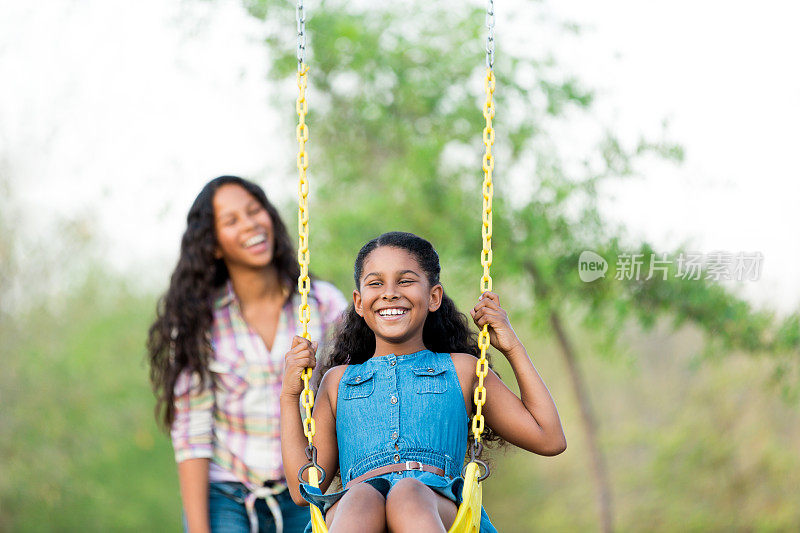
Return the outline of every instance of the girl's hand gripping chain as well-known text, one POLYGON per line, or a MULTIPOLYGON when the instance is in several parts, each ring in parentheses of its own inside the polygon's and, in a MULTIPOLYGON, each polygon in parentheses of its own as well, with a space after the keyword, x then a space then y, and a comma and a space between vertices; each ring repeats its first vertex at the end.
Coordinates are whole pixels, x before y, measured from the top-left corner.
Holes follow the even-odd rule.
POLYGON ((282 390, 282 394, 286 394, 299 397, 303 390, 304 386, 301 375, 305 368, 309 367, 314 368, 316 364, 315 354, 318 346, 318 342, 312 342, 300 336, 295 336, 290 349, 285 356, 285 366, 282 390))
POLYGON ((470 312, 473 320, 478 327, 482 329, 485 324, 489 325, 490 344, 506 355, 521 348, 522 344, 512 327, 509 320, 507 312, 500 306, 499 296, 493 292, 487 291, 482 294, 477 305, 470 312))
POLYGON ((499 435, 516 446, 541 455, 556 455, 566 450, 566 441, 556 407, 543 381, 536 370, 524 346, 512 328, 507 313, 502 308, 497 294, 487 291, 470 313, 476 325, 481 328, 485 325, 489 326, 490 343, 506 357, 519 385, 520 395, 516 395, 490 370, 485 382, 488 393, 484 411, 487 423, 499 435))

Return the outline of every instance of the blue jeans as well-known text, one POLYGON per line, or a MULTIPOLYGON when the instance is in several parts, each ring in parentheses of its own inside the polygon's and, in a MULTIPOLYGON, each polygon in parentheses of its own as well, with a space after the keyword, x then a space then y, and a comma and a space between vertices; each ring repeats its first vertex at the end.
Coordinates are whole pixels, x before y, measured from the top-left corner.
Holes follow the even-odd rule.
MULTIPOLYGON (((243 484, 234 482, 212 482, 209 486, 209 504, 210 526, 212 533, 250 533, 250 525, 244 502, 248 492, 243 484)), ((292 500, 288 489, 275 496, 279 504, 283 515, 283 533, 302 533, 310 519, 309 508, 297 506, 292 500)), ((257 499, 255 505, 260 533, 276 533, 275 521, 264 499, 257 499)), ((185 520, 183 529, 187 530, 185 520)))

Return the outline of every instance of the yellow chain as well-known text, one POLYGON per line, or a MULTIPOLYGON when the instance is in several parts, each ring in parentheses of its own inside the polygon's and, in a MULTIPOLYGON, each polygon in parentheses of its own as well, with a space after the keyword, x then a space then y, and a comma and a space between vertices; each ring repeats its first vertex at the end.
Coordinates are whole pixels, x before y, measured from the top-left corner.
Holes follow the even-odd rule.
MULTIPOLYGON (((301 64, 297 74, 297 82, 299 93, 296 103, 296 109, 298 116, 298 125, 296 129, 296 135, 298 143, 297 166, 299 173, 299 196, 298 229, 299 236, 298 259, 301 269, 298 285, 301 301, 299 308, 299 314, 302 325, 302 338, 309 339, 308 324, 310 320, 310 307, 308 303, 308 295, 310 291, 309 266, 310 261, 308 224, 309 220, 308 201, 309 184, 306 176, 309 163, 308 155, 305 149, 305 144, 309 138, 309 130, 305 120, 308 106, 305 94, 307 83, 308 65, 301 64)), ((314 402, 314 394, 310 386, 312 368, 306 368, 302 374, 304 389, 301 396, 306 416, 304 420, 304 433, 311 445, 315 432, 315 424, 312 414, 314 402)))
MULTIPOLYGON (((482 166, 484 172, 483 193, 482 235, 483 247, 481 254, 481 264, 483 268, 483 274, 480 281, 481 294, 492 289, 492 280, 489 269, 492 263, 492 250, 491 246, 492 230, 492 208, 493 188, 492 175, 494 167, 494 160, 492 151, 495 135, 492 124, 495 113, 493 98, 495 87, 495 78, 492 70, 488 68, 485 81, 486 97, 483 114, 486 121, 486 125, 483 131, 483 139, 485 150, 482 166)), ((484 381, 489 369, 486 351, 490 344, 488 325, 484 325, 479 335, 478 343, 481 353, 476 365, 476 373, 478 377, 478 384, 474 392, 474 401, 476 408, 472 423, 472 432, 476 443, 480 442, 484 427, 484 418, 482 412, 482 408, 486 401, 486 390, 484 386, 484 381)))

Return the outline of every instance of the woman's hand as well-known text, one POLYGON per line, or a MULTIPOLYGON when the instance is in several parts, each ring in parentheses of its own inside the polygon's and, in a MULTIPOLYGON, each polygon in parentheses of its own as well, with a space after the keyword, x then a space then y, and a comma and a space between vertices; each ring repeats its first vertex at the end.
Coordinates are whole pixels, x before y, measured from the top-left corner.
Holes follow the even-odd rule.
POLYGON ((303 390, 304 386, 302 379, 302 373, 305 368, 314 368, 316 364, 315 354, 318 346, 318 342, 313 342, 300 336, 295 336, 290 349, 285 355, 285 362, 284 375, 281 395, 287 394, 299 397, 303 390))
POLYGON ((500 305, 499 296, 493 292, 487 291, 482 294, 477 305, 470 312, 473 320, 478 327, 482 329, 484 325, 489 324, 488 330, 491 345, 506 355, 521 346, 521 342, 514 331, 511 325, 506 312, 500 305))

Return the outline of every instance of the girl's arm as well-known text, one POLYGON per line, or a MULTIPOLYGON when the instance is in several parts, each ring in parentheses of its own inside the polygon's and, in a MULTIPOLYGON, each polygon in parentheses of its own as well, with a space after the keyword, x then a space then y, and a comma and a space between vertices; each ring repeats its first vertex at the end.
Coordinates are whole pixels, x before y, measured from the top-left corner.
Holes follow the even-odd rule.
MULTIPOLYGON (((299 491, 299 481, 297 474, 302 466, 309 462, 305 454, 308 441, 304 433, 301 415, 300 397, 303 389, 302 372, 305 367, 314 367, 316 363, 315 356, 317 345, 297 335, 293 341, 290 351, 286 353, 283 385, 280 398, 281 416, 281 443, 283 464, 288 487, 293 500, 297 505, 308 506, 299 491)), ((324 494, 333 479, 338 468, 338 449, 335 430, 335 415, 329 392, 336 389, 332 382, 341 377, 341 373, 335 368, 325 374, 316 397, 313 413, 316 429, 313 441, 318 452, 317 462, 325 471, 326 477, 320 484, 320 489, 324 494)), ((303 474, 303 480, 308 481, 308 469, 303 474)))
POLYGON ((483 408, 486 424, 507 441, 526 450, 543 455, 556 455, 566 450, 566 441, 557 410, 548 390, 531 361, 530 357, 511 326, 507 314, 500 306, 499 296, 487 291, 470 313, 478 328, 488 323, 491 344, 507 358, 516 377, 520 390, 519 398, 490 370, 484 381, 487 393, 487 401, 483 408))
POLYGON ((187 459, 178 464, 178 471, 181 495, 188 528, 189 533, 210 533, 208 498, 209 474, 209 459, 203 458, 187 459))

